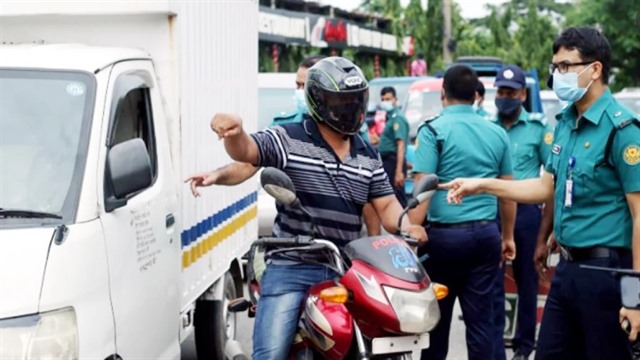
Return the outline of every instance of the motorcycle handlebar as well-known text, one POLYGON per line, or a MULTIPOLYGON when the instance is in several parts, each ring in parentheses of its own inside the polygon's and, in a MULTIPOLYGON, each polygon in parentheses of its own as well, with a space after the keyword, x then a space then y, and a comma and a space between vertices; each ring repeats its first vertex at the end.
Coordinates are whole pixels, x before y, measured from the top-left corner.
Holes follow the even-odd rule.
POLYGON ((255 243, 258 245, 269 245, 279 247, 293 247, 306 246, 316 243, 313 239, 309 237, 304 237, 299 236, 291 238, 280 238, 266 237, 258 239, 255 243))
POLYGON ((403 239, 409 246, 416 247, 420 246, 420 245, 419 241, 416 240, 411 237, 408 233, 404 232, 400 232, 400 234, 399 234, 403 239))

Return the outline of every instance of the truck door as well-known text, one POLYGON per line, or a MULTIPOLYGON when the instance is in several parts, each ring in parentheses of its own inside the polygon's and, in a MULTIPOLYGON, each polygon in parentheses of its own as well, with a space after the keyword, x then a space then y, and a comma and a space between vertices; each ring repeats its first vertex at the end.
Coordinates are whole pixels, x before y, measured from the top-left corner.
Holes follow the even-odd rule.
MULTIPOLYGON (((177 190, 170 159, 164 115, 151 61, 121 61, 112 67, 108 89, 104 123, 109 127, 103 130, 106 134, 101 161, 106 162, 106 155, 111 147, 122 142, 136 138, 144 140, 151 164, 152 172, 151 185, 127 197, 126 205, 110 210, 108 206, 101 209, 101 219, 106 239, 109 267, 111 298, 115 323, 116 350, 123 359, 166 359, 179 357, 180 269, 180 241, 177 221, 177 190)), ((108 179, 103 172, 100 178, 104 180, 99 198, 107 199, 109 190, 108 179)))

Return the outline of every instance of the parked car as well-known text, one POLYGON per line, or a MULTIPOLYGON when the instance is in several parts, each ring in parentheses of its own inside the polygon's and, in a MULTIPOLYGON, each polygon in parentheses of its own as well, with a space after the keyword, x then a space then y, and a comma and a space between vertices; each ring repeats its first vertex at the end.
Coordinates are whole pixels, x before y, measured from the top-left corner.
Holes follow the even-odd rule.
POLYGON ((294 94, 296 73, 258 73, 258 131, 267 128, 272 122, 275 116, 284 112, 294 111, 295 107, 293 99, 294 94))
MULTIPOLYGON (((279 114, 295 110, 293 98, 294 94, 296 73, 260 73, 258 76, 258 130, 262 130, 268 127, 272 122, 274 117, 279 114)), ((273 226, 277 212, 275 205, 275 200, 270 196, 258 185, 258 237, 271 236, 273 226)))
POLYGON ((552 90, 542 90, 540 93, 542 105, 547 122, 554 129, 556 125, 556 120, 555 116, 566 106, 566 102, 558 99, 554 91, 552 90))
POLYGON ((640 88, 637 87, 633 88, 626 88, 619 92, 614 94, 614 96, 618 101, 640 116, 640 88))
POLYGON ((365 120, 368 124, 372 124, 373 121, 380 122, 380 121, 384 122, 385 111, 377 109, 380 102, 380 92, 384 87, 391 86, 396 90, 396 96, 398 100, 398 104, 401 108, 405 103, 405 99, 408 93, 409 87, 416 81, 425 79, 430 77, 385 77, 372 79, 369 83, 369 98, 367 112, 365 120))

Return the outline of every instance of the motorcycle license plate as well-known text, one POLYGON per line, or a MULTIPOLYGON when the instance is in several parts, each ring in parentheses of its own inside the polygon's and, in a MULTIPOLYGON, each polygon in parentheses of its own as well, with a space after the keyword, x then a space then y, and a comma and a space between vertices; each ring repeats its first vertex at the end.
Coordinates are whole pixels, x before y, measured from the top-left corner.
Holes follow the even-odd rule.
POLYGON ((397 353, 417 351, 428 348, 430 343, 429 338, 429 333, 425 334, 417 335, 394 337, 373 338, 372 343, 372 354, 376 355, 380 354, 397 353))

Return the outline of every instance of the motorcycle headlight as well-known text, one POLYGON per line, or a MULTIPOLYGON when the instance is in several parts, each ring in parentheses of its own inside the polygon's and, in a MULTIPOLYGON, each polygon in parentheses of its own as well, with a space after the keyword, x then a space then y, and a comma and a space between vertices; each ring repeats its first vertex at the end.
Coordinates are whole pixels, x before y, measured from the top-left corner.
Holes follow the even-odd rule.
POLYGON ((386 286, 382 286, 394 310, 399 321, 401 331, 412 334, 425 333, 433 329, 437 324, 440 318, 440 313, 438 303, 432 285, 420 292, 414 292, 386 286))
POLYGON ((39 314, 26 316, 0 320, 0 359, 22 360, 27 359, 60 359, 67 360, 78 359, 78 333, 75 312, 71 307, 39 314))

